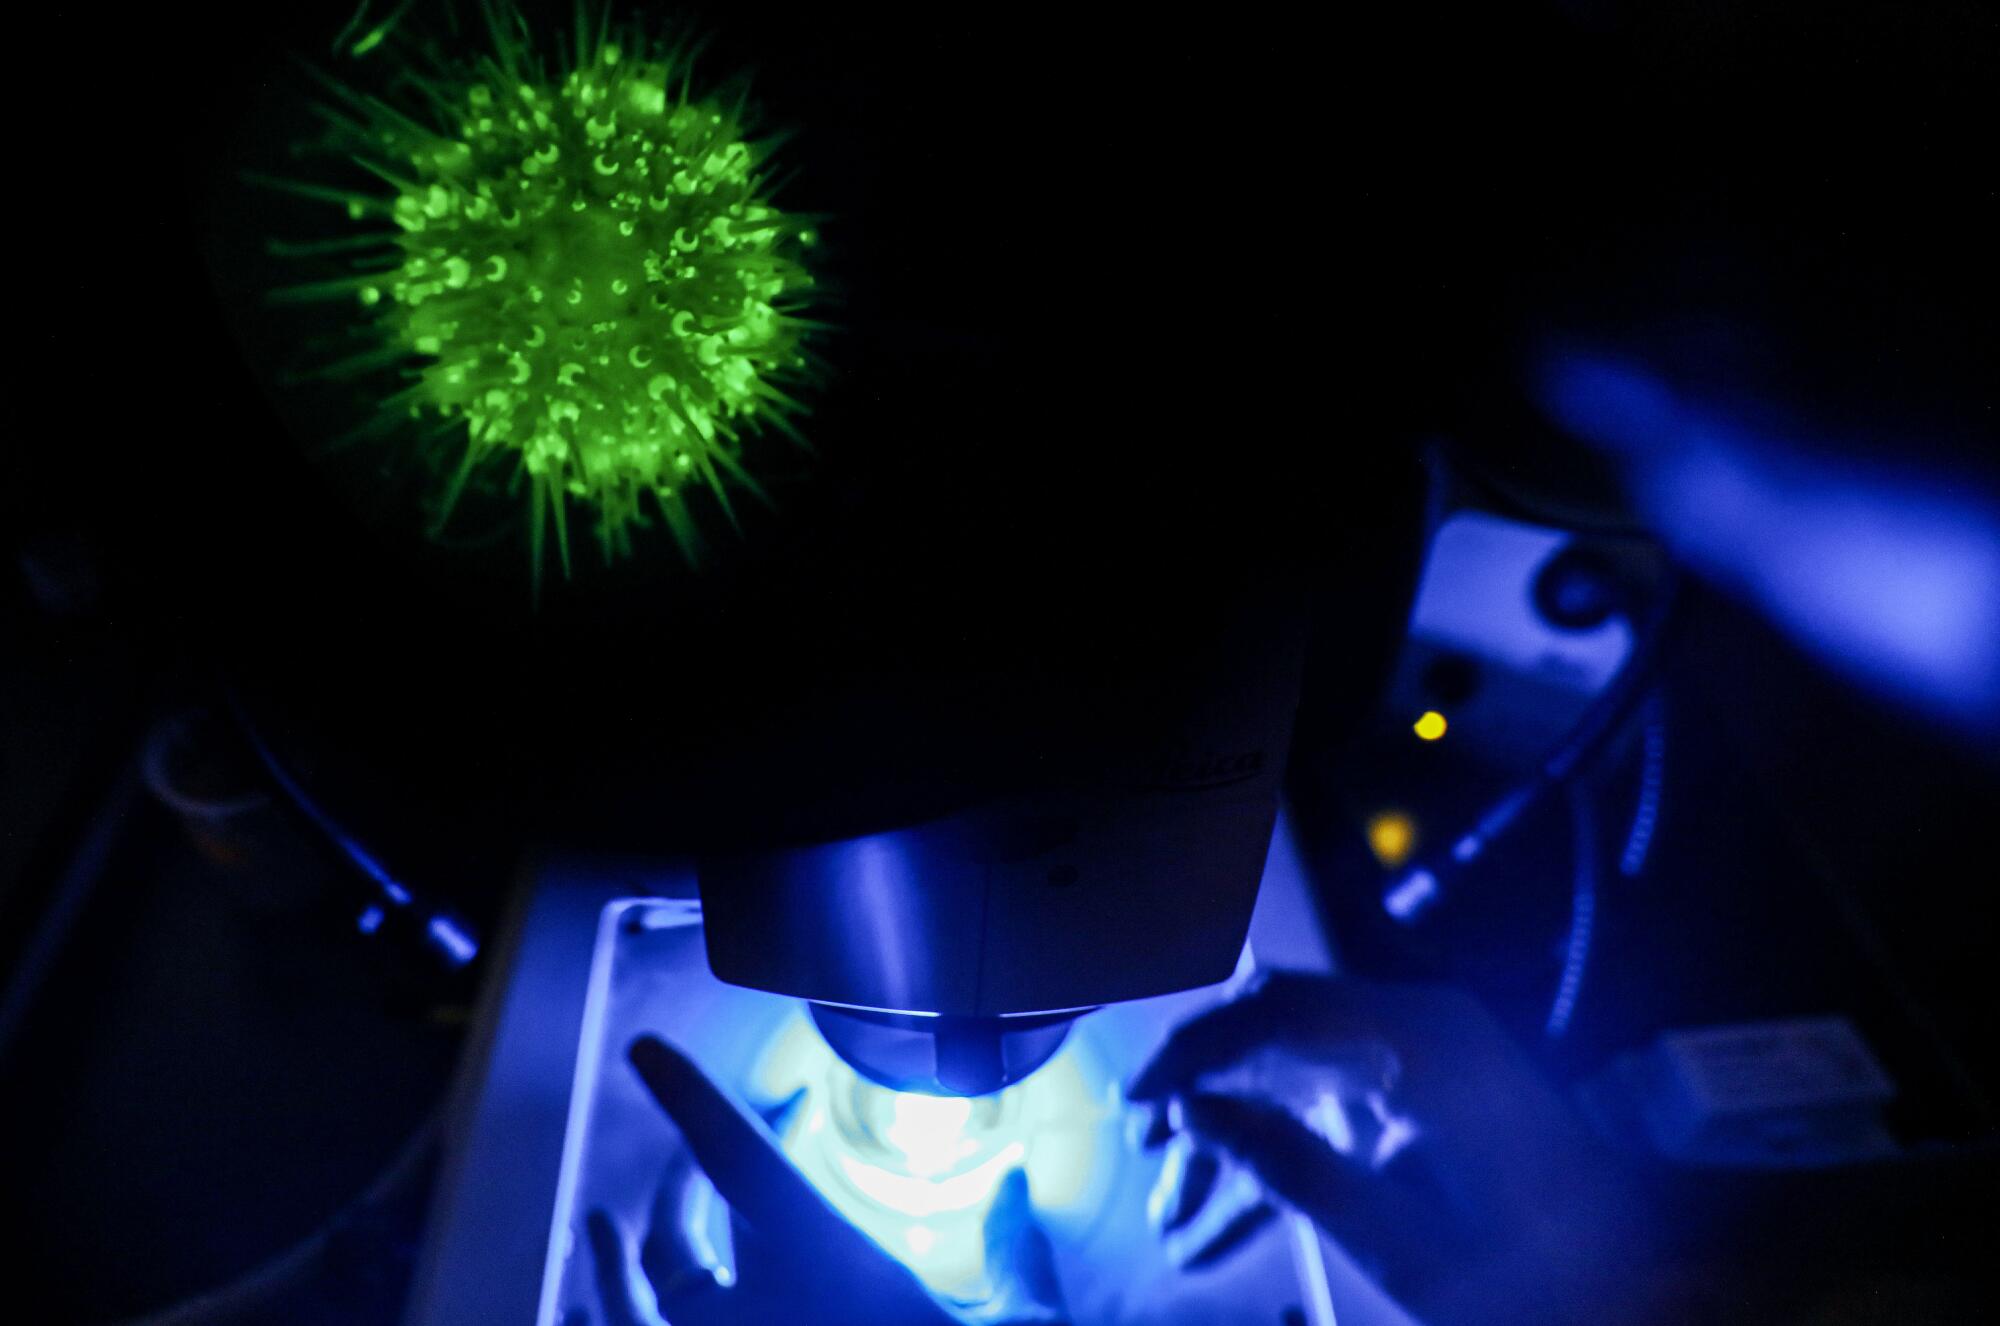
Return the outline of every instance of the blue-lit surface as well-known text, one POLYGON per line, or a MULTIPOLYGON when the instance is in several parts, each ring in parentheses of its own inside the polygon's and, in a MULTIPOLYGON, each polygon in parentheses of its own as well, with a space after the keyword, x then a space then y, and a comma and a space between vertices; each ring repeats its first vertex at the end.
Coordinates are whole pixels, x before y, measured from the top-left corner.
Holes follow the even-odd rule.
MULTIPOLYGON (((1128 1155, 1118 1074, 1131 1069, 1101 1057, 1091 1035, 1075 1036, 1048 1064, 1022 1083, 978 1100, 894 1092, 862 1079, 830 1050, 799 1000, 721 984, 706 970, 698 910, 684 904, 636 900, 615 904, 604 914, 592 976, 541 1321, 560 1322, 564 1303, 589 1294, 586 1259, 571 1257, 577 1213, 600 1207, 619 1214, 637 1242, 657 1186, 678 1150, 670 1126, 625 1067, 621 1047, 643 1028, 685 1047, 720 1082, 763 1111, 788 1103, 777 1125, 783 1151, 835 1208, 972 1320, 1004 1291, 986 1264, 985 1223, 1001 1181, 1016 1169, 1026 1171, 1036 1218, 1052 1233, 1087 1240, 1104 1232, 1104 1214, 1125 1209, 1140 1216, 1121 1235, 1157 1257, 1138 1196, 1119 1203, 1112 1190, 1142 1183, 1142 1174, 1123 1172, 1128 1155)), ((734 1278, 727 1219, 706 1183, 696 1178, 679 1202, 679 1234, 694 1258, 724 1284, 734 1278)), ((1080 1297, 1091 1294, 1088 1275, 1072 1277, 1080 1297)))
MULTIPOLYGON (((1558 630, 1542 620, 1532 601, 1536 572, 1572 542, 1568 533, 1474 511, 1455 512, 1435 534, 1412 612, 1410 629, 1413 640, 1476 657, 1495 667, 1534 678, 1565 691, 1587 693, 1601 689, 1623 665, 1633 645, 1632 627, 1617 614, 1588 630, 1558 630)), ((1462 725, 1463 708, 1447 713, 1453 742, 1492 736, 1493 714, 1478 714, 1462 725)), ((1429 700, 1398 693, 1389 702, 1395 712, 1414 712, 1431 707, 1429 700)), ((1536 746, 1535 734, 1520 734, 1520 744, 1536 746)))
POLYGON ((1046 1219, 1070 1213, 1101 1187, 1097 1150, 1106 1124, 1121 1110, 1117 1088, 1088 1049, 1068 1045, 1031 1077, 994 1095, 971 1099, 896 1092, 863 1079, 832 1052, 803 1014, 778 1029, 750 1083, 757 1094, 783 1099, 803 1091, 779 1135, 785 1153, 839 1211, 944 1298, 971 1306, 989 1301, 1002 1289, 986 1266, 985 1223, 1001 1181, 1014 1169, 1025 1169, 1037 1209, 1046 1219))
MULTIPOLYGON (((1690 397, 1641 365, 1602 354, 1569 352, 1549 357, 1540 384, 1544 406, 1563 427, 1624 461, 1641 510, 1683 558, 1712 579, 1751 601, 1796 640, 1856 680, 1944 715, 1986 727, 2000 723, 2000 498, 1959 488, 1911 469, 1865 466, 1830 456, 1828 447, 1690 397)), ((1900 439, 1908 450, 1922 439, 1900 439)))
MULTIPOLYGON (((669 1214, 691 1256, 722 1288, 737 1278, 726 1211, 704 1180, 673 1180, 680 1150, 674 1131, 626 1064, 623 1049, 639 1032, 657 1033, 685 1049, 717 1081, 760 1111, 779 1111, 775 1127, 784 1150, 839 1210, 950 1300, 966 1320, 990 1319, 1003 1308, 978 1306, 993 1287, 979 1230, 1004 1175, 1024 1169, 1035 1219, 1048 1236, 1069 1319, 1078 1325, 1220 1326, 1304 1307, 1314 1325, 1376 1326, 1408 1320, 1310 1227, 1280 1221, 1221 1264, 1193 1273, 1178 1269, 1186 1240, 1164 1239, 1146 1210, 1166 1157, 1140 1150, 1120 1089, 1172 1027, 1224 995, 1221 987, 1109 1007, 1080 1020, 1060 1054, 1022 1084, 977 1102, 913 1098, 862 1083, 824 1046, 797 1000, 722 984, 707 969, 698 912, 691 900, 631 899, 610 904, 599 916, 558 1178, 555 1182, 537 1322, 557 1326, 577 1311, 598 1320, 597 1287, 582 1231, 591 1210, 607 1212, 635 1254, 659 1215, 653 1201, 665 1182, 682 1184, 669 1214)), ((1297 860, 1282 829, 1269 862, 1252 934, 1259 957, 1287 967, 1321 968, 1327 955, 1303 896, 1297 860)))
MULTIPOLYGON (((1545 570, 1576 542, 1571 533, 1472 510, 1454 512, 1435 533, 1413 609, 1408 645, 1391 686, 1387 709, 1395 713, 1415 712, 1437 701, 1427 680, 1435 663, 1466 660, 1477 669, 1477 685, 1449 705, 1449 736, 1454 770, 1494 773, 1479 793, 1487 807, 1469 827, 1449 816, 1429 815, 1435 827, 1458 834, 1383 865, 1395 873, 1384 883, 1379 903, 1398 924, 1415 924, 1446 896, 1454 873, 1473 865, 1516 823, 1544 790, 1533 767, 1526 767, 1522 752, 1549 753, 1568 749, 1584 721, 1628 667, 1639 644, 1634 625, 1615 604, 1597 624, 1580 628, 1557 626, 1541 616, 1534 589, 1545 570)), ((1390 791, 1421 803, 1433 793, 1426 774, 1390 791)))

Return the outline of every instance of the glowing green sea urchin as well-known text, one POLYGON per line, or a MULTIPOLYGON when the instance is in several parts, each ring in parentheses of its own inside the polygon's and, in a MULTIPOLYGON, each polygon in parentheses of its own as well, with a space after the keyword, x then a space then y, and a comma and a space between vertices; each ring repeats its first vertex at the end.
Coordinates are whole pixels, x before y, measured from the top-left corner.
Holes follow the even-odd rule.
MULTIPOLYGON (((745 140, 743 103, 691 96, 687 56, 632 31, 592 33, 580 9, 573 55, 558 47, 554 73, 527 48, 526 25, 509 4, 486 7, 490 50, 475 57, 417 43, 380 97, 323 79, 332 101, 314 108, 329 128, 320 146, 345 155, 382 183, 379 193, 265 179, 290 191, 345 204, 349 218, 378 229, 308 246, 274 246, 287 255, 350 257, 349 274, 278 290, 278 300, 352 299, 369 345, 323 370, 328 378, 400 369, 404 382, 379 402, 384 419, 441 418, 444 455, 430 457, 443 480, 431 526, 438 533, 470 481, 527 492, 532 558, 539 569, 547 526, 568 569, 567 508, 589 508, 605 558, 630 552, 630 532, 656 509, 690 558, 697 542, 685 495, 704 485, 730 516, 729 488, 762 494, 739 460, 743 430, 768 424, 797 439, 791 418, 803 408, 785 389, 806 371, 804 308, 812 282, 797 255, 813 241, 809 219, 780 211, 763 168, 771 143, 745 140)), ((360 55, 382 42, 380 27, 352 48, 360 55)))

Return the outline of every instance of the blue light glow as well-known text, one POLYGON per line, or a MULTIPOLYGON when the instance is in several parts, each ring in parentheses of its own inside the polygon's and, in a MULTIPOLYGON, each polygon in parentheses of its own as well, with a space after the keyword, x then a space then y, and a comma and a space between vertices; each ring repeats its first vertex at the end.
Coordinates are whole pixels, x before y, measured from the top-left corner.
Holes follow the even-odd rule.
POLYGON ((728 1288, 736 1281, 733 1243, 728 1210, 713 1185, 705 1175, 696 1175, 689 1184, 683 1197, 680 1225, 686 1237, 688 1250, 698 1265, 705 1269, 719 1287, 728 1288))
POLYGON ((1656 691, 1648 698, 1643 711, 1644 731, 1639 790, 1626 843, 1620 857, 1620 873, 1626 877, 1636 877, 1643 871, 1657 827, 1665 774, 1665 702, 1660 692, 1656 691))
POLYGON ((464 930, 448 917, 440 914, 432 917, 426 927, 428 935, 440 952, 455 966, 463 966, 471 962, 477 953, 477 945, 464 930))
POLYGON ((1541 395, 1549 414, 1573 433, 1625 461, 1638 505, 1679 556, 1717 583, 1758 605, 1782 630, 1856 680, 1956 719, 2000 725, 2000 498, 1953 486, 1945 477, 1831 458, 1831 448, 1803 437, 1781 436, 1683 395, 1644 367, 1596 354, 1571 352, 1551 356, 1542 368, 1541 395))
POLYGON ((934 1097, 913 1093, 896 1093, 893 1098, 892 1120, 883 1130, 884 1138, 905 1154, 911 1175, 924 1179, 942 1173, 976 1151, 978 1143, 964 1134, 971 1115, 972 1101, 962 1097, 934 1097))
POLYGON ((383 923, 385 914, 380 906, 370 905, 357 917, 357 928, 363 935, 371 935, 377 932, 383 923))
POLYGON ((1344 1156, 1352 1155, 1356 1145, 1353 1129, 1338 1094, 1331 1090, 1322 1090, 1317 1095, 1312 1106, 1305 1114, 1305 1121, 1312 1130, 1324 1138, 1335 1151, 1344 1156))
POLYGON ((1493 666, 1534 675, 1552 684, 1586 694, 1603 688, 1622 667, 1633 645, 1633 627, 1617 613, 1585 631, 1553 628, 1535 607, 1532 587, 1541 568, 1562 553, 1571 536, 1561 531, 1469 510, 1455 513, 1443 522, 1433 537, 1409 625, 1412 638, 1433 646, 1489 660, 1493 666))
POLYGON ((940 1097, 893 1091, 863 1079, 833 1053, 805 1016, 798 1016, 777 1033, 752 1076, 755 1094, 781 1100, 803 1092, 781 1126, 780 1143, 787 1156, 835 1208, 942 1297, 969 1308, 994 1298, 1004 1290, 986 1259, 985 1222, 1002 1181, 1016 1169, 1025 1170, 1037 1212, 1059 1211, 1083 1200, 1090 1185, 1102 1120, 1117 1109, 1116 1089, 1085 1053, 1067 1046, 1029 1078, 992 1095, 974 1098, 940 1097))
POLYGON ((1338 1326, 1319 1233, 1311 1218, 1299 1211, 1289 1211, 1285 1217, 1292 1236, 1294 1255, 1301 1284, 1306 1294, 1306 1319, 1310 1326, 1338 1326))
POLYGON ((1146 1212, 1149 1225, 1156 1229, 1163 1228, 1168 1217, 1170 1205, 1177 1202, 1192 1151, 1192 1139, 1183 1131, 1178 1134, 1162 1149, 1160 1168, 1147 1195, 1146 1212))
MULTIPOLYGON (((909 909, 907 877, 911 866, 904 860, 892 835, 856 839, 850 850, 856 920, 866 927, 873 942, 869 950, 889 991, 908 992, 921 989, 918 978, 925 956, 912 948, 904 916, 909 909)), ((921 1003, 905 997, 891 1002, 921 1003)))
POLYGON ((1436 876, 1430 870, 1418 869, 1408 873, 1383 896, 1383 905, 1390 915, 1400 921, 1410 920, 1436 897, 1438 890, 1436 876))
POLYGON ((1545 1022, 1545 1034, 1553 1038, 1562 1036, 1568 1029, 1582 990, 1592 946, 1595 918, 1598 840, 1590 790, 1580 784, 1571 784, 1569 797, 1573 831, 1572 860, 1573 887, 1570 926, 1564 947, 1564 960, 1558 987, 1545 1022))
POLYGON ((1369 1163, 1372 1169, 1381 1170, 1421 1135, 1421 1130, 1414 1120, 1392 1110, 1385 1092, 1372 1091, 1366 1094, 1365 1100, 1376 1129, 1375 1142, 1370 1152, 1369 1163))

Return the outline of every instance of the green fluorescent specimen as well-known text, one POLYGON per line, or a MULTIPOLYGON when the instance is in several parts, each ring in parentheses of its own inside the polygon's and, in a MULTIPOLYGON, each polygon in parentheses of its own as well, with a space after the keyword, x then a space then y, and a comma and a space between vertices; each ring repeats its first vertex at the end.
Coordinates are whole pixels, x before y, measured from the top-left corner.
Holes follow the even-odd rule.
MULTIPOLYGON (((741 104, 690 96, 687 57, 632 32, 591 35, 581 13, 572 57, 554 72, 522 43, 526 27, 509 5, 488 6, 489 51, 459 58, 423 45, 390 85, 407 93, 405 106, 330 82, 326 146, 343 153, 381 182, 376 194, 268 180, 297 194, 339 202, 368 232, 316 244, 273 247, 284 256, 316 257, 358 249, 346 275, 278 290, 276 300, 350 300, 367 334, 359 350, 322 374, 348 377, 394 364, 406 379, 379 406, 393 416, 444 421, 442 479, 431 531, 439 533, 468 482, 503 488, 526 480, 533 559, 538 572, 548 525, 567 572, 569 507, 588 512, 606 560, 631 551, 631 530, 659 514, 690 559, 699 543, 685 499, 705 486, 732 520, 730 488, 763 495, 739 459, 744 431, 767 424, 800 441, 792 420, 803 408, 786 390, 808 370, 801 316, 813 282, 798 257, 813 241, 809 219, 776 208, 764 166, 770 144, 746 141, 741 104)), ((361 45, 380 45, 378 28, 361 45)))

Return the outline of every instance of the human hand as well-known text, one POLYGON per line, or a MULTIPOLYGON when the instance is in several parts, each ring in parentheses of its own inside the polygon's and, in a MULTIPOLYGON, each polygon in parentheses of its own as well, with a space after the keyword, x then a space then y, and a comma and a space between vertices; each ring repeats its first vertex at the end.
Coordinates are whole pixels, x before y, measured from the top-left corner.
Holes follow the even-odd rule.
MULTIPOLYGON (((680 1050, 652 1036, 635 1039, 627 1054, 652 1096, 681 1132, 689 1156, 728 1206, 735 1263, 734 1283, 724 1284, 687 1248, 671 1202, 657 1205, 635 1256, 608 1212, 591 1212, 586 1229, 607 1326, 701 1326, 705 1323, 799 1323, 803 1325, 955 1326, 959 1320, 906 1269, 843 1217, 790 1165, 766 1124, 723 1092, 680 1050), (655 1313, 640 1282, 659 1306, 655 1313)), ((982 1321, 1059 1323, 1062 1303, 1047 1239, 1033 1218, 1025 1176, 1017 1171, 1002 1184, 986 1222, 989 1264, 1003 1269, 1004 1292, 979 1310, 982 1321)))
POLYGON ((1305 1213, 1372 1271, 1387 1293, 1430 1323, 1635 1322, 1651 1319, 1634 1282, 1652 1261, 1644 1214, 1631 1189, 1562 1101, 1471 996, 1445 987, 1384 985, 1293 973, 1273 973, 1247 995, 1180 1026, 1131 1086, 1129 1098, 1157 1106, 1154 1143, 1181 1128, 1199 1145, 1243 1165, 1279 1200, 1305 1213))

